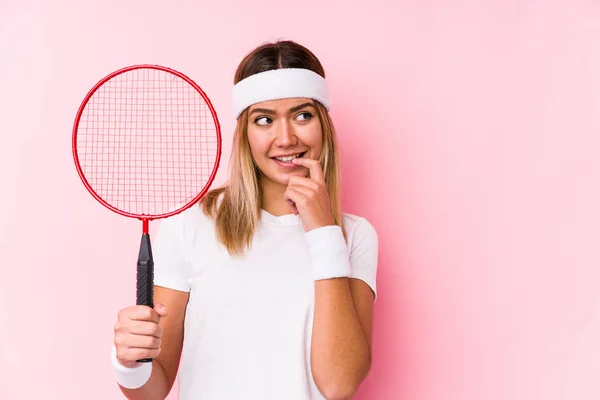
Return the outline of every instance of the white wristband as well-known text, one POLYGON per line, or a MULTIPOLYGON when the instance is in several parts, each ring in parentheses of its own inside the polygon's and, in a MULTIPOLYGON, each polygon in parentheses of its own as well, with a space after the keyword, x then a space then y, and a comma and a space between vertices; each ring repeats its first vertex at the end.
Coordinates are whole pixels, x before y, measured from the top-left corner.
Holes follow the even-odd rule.
POLYGON ((349 277, 351 273, 349 257, 349 252, 340 227, 336 225, 330 225, 311 230, 305 234, 312 261, 313 275, 314 281, 319 280, 336 278, 349 277))
POLYGON ((122 365, 118 362, 115 344, 113 344, 111 351, 111 360, 114 370, 117 382, 122 386, 129 389, 136 389, 144 385, 150 378, 152 370, 152 362, 145 363, 133 368, 129 368, 122 365))

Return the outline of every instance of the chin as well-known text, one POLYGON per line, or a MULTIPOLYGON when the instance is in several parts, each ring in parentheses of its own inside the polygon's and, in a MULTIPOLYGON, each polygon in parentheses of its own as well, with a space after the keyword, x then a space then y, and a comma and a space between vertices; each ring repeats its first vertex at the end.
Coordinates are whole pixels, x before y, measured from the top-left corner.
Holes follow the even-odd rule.
POLYGON ((304 172, 305 171, 293 171, 295 172, 283 173, 279 172, 277 173, 273 173, 265 174, 266 178, 274 183, 286 186, 289 184, 289 180, 291 176, 296 176, 305 177, 308 175, 308 171, 304 172))

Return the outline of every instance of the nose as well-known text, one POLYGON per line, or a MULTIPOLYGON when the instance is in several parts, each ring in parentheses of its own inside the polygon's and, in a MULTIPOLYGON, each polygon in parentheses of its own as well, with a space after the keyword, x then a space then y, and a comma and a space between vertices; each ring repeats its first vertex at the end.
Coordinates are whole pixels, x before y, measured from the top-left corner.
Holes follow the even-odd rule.
POLYGON ((297 138, 295 134, 294 128, 289 121, 285 120, 278 124, 276 130, 276 138, 275 143, 277 146, 284 147, 292 146, 296 144, 297 138))

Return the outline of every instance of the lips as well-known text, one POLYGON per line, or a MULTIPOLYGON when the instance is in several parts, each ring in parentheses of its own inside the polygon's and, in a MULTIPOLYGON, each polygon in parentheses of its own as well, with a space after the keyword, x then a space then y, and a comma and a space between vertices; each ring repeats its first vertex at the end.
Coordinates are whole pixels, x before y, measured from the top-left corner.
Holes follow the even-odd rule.
MULTIPOLYGON (((271 157, 271 160, 279 166, 281 167, 288 168, 295 168, 299 167, 299 166, 292 163, 292 158, 287 161, 283 161, 279 160, 274 157, 271 157)), ((300 153, 293 153, 290 155, 299 154, 299 156, 294 158, 299 158, 303 157, 306 153, 307 152, 304 152, 300 153)), ((280 157, 282 156, 277 156, 280 157)))
POLYGON ((273 160, 286 163, 291 163, 292 158, 299 158, 303 157, 306 153, 306 150, 305 152, 295 153, 291 153, 284 155, 278 155, 270 158, 273 160), (282 157, 285 160, 281 160, 282 157))

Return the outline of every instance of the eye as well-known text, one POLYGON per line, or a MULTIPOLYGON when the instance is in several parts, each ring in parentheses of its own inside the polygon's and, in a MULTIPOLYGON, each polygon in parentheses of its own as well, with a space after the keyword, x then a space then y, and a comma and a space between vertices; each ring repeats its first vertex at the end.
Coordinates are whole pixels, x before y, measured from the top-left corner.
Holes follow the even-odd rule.
POLYGON ((307 121, 311 119, 312 119, 313 115, 309 112, 303 112, 299 114, 298 115, 297 119, 301 121, 307 121))
POLYGON ((255 120, 255 124, 263 126, 265 126, 271 123, 273 121, 268 117, 260 117, 255 120))

